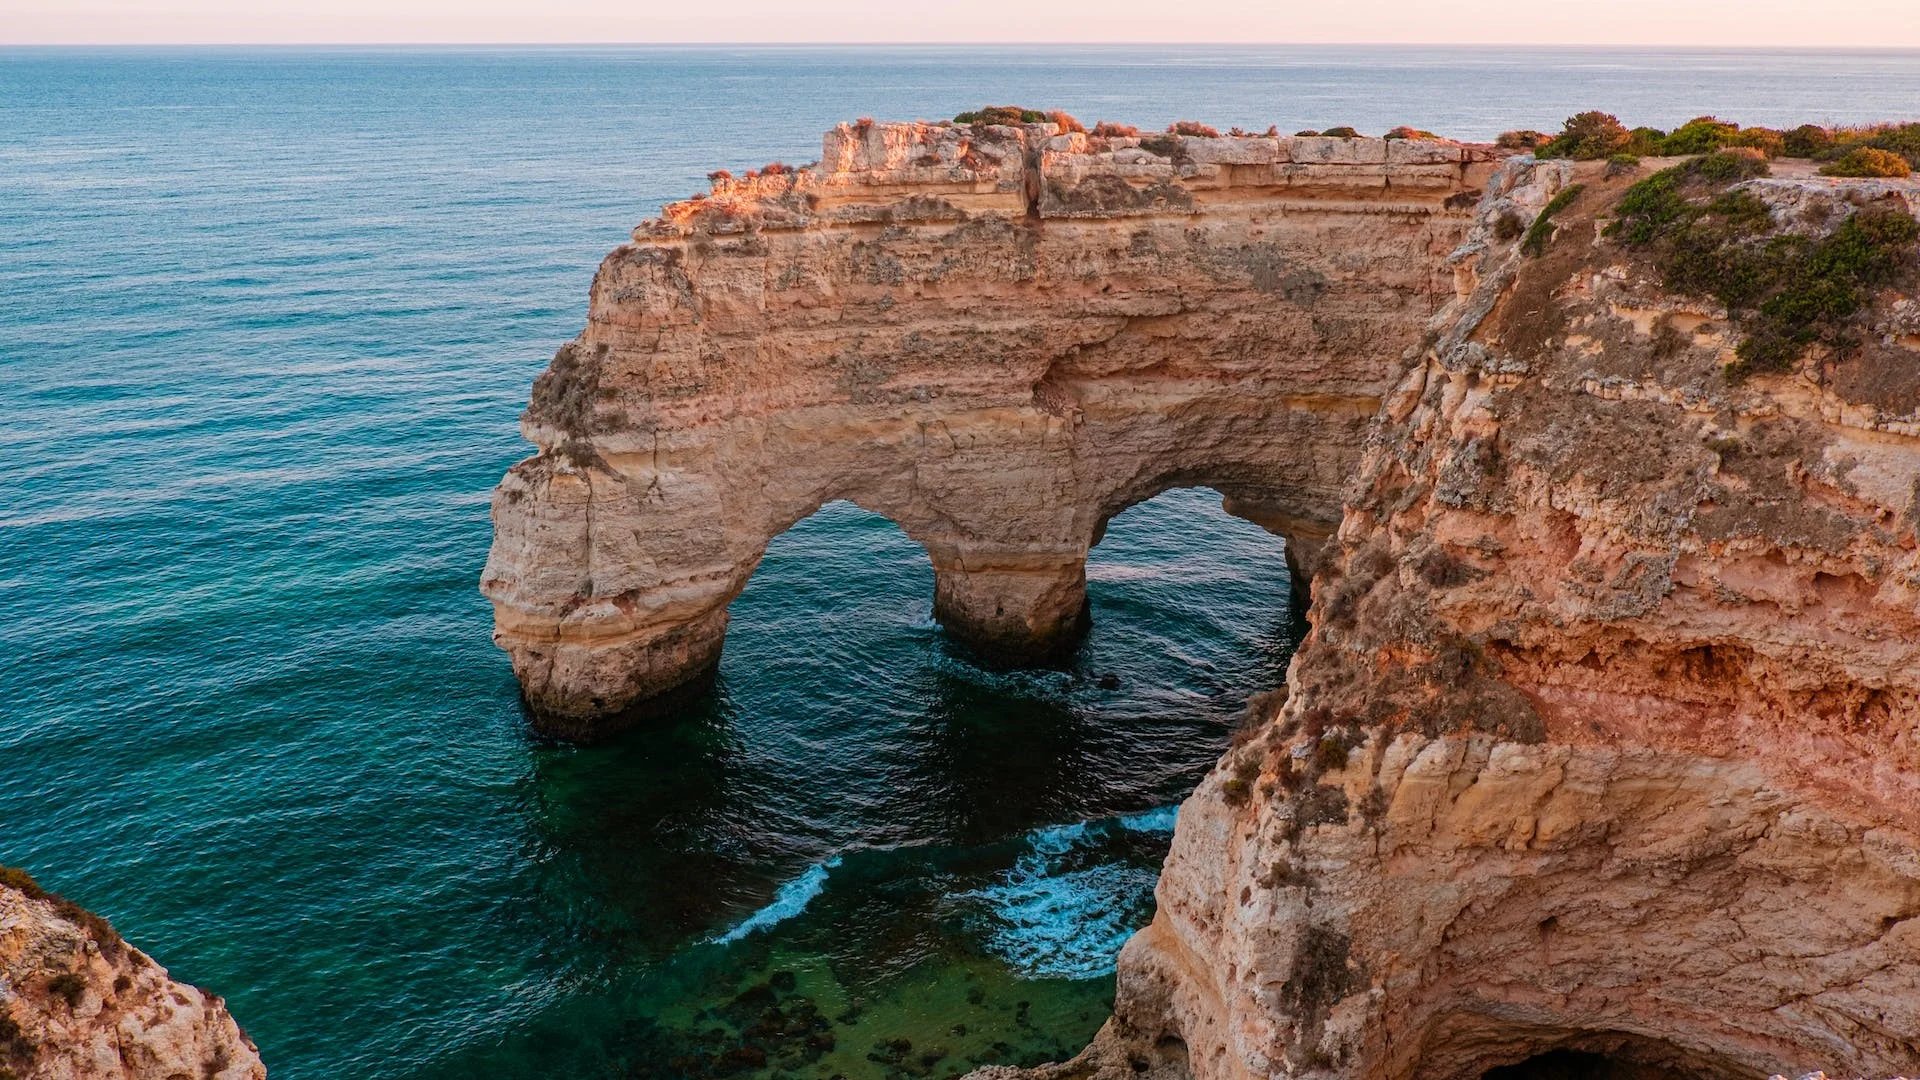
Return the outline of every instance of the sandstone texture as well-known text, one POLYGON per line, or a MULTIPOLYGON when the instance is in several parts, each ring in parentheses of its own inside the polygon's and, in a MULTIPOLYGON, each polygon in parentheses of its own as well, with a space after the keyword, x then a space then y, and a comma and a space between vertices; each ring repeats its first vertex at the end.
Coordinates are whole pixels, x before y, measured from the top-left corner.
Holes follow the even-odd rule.
MULTIPOLYGON (((1291 667, 1286 704, 1262 716, 1183 809, 1155 920, 1123 953, 1116 1018, 1074 1071, 1121 1075, 1172 1057, 1178 1075, 1468 1078, 1557 1049, 1606 1054, 1632 1076, 1907 1075, 1920 1068, 1920 480, 1920 356, 1910 285, 1875 296, 1854 351, 1813 353, 1791 372, 1728 378, 1738 333, 1722 309, 1669 295, 1645 258, 1602 235, 1606 217, 1633 176, 1521 158, 1496 178, 1455 264, 1461 293, 1383 406, 1313 587, 1312 632, 1291 667), (1585 183, 1536 260, 1495 237, 1512 202, 1535 206, 1573 182, 1585 183)), ((1920 187, 1787 178, 1750 181, 1783 231, 1826 232, 1861 206, 1920 207, 1920 187)))
MULTIPOLYGON (((1285 693, 1260 697, 1238 742, 1183 807, 1153 921, 1122 952, 1114 1019, 1074 1062, 984 1076, 1467 1079, 1553 1053, 1582 1052, 1631 1077, 1890 1076, 1920 1072, 1920 322, 1911 256, 1896 287, 1873 290, 1849 347, 1815 346, 1787 370, 1741 371, 1738 313, 1676 293, 1651 254, 1605 233, 1626 188, 1658 167, 1536 161, 1451 142, 1304 138, 1093 138, 1052 129, 860 124, 829 133, 818 168, 731 181, 645 225, 599 271, 589 325, 537 385, 524 429, 541 451, 502 481, 484 589, 496 604, 496 633, 548 731, 586 737, 618 725, 620 709, 695 677, 718 656, 727 610, 770 537, 834 498, 889 515, 932 554, 942 622, 983 649, 1030 657, 1071 638, 1084 603, 1083 559, 1111 515, 1170 486, 1213 486, 1237 512, 1283 536, 1313 600, 1285 693)), ((1778 234, 1815 243, 1867 208, 1913 214, 1920 184, 1822 179, 1790 168, 1740 183, 1778 234)))
POLYGON ((625 707, 697 678, 718 659, 730 600, 743 588, 771 537, 840 498, 887 516, 927 549, 936 573, 935 616, 990 659, 1033 660, 1073 644, 1085 621, 1085 556, 1113 514, 1174 486, 1213 486, 1231 510, 1285 535, 1302 570, 1339 521, 1339 491, 1357 464, 1366 428, 1431 318, 1454 294, 1446 255, 1461 243, 1496 155, 1457 143, 1320 138, 1095 138, 1054 128, 861 123, 828 132, 818 166, 717 181, 710 194, 670 206, 604 261, 593 284, 587 328, 538 380, 522 429, 541 452, 511 469, 494 498, 495 543, 482 582, 504 647, 543 728, 557 735, 588 738, 620 724, 625 707))
POLYGON ((101 919, 39 889, 15 870, 0 880, 0 1076, 20 1080, 262 1080, 267 1074, 254 1045, 240 1030, 220 999, 173 979, 149 957, 123 940, 101 919))

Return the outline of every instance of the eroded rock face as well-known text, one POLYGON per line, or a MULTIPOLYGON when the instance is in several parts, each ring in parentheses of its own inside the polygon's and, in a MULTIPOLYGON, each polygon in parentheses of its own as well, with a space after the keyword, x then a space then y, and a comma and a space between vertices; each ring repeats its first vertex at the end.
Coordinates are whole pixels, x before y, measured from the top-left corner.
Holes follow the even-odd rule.
POLYGON ((153 960, 120 938, 103 920, 37 889, 12 870, 0 884, 0 1076, 37 1080, 263 1080, 267 1073, 252 1042, 242 1033, 220 999, 171 978, 153 960))
MULTIPOLYGON (((1557 1049, 1602 1053, 1650 1076, 1909 1075, 1920 1069, 1920 590, 1920 340, 1913 335, 1911 284, 1876 296, 1850 355, 1811 354, 1794 372, 1727 378, 1739 332, 1714 305, 1672 297, 1644 255, 1603 237, 1600 228, 1627 182, 1595 167, 1516 160, 1497 178, 1457 262, 1462 296, 1385 404, 1315 585, 1311 635, 1294 660, 1286 705, 1258 721, 1183 809, 1153 923, 1123 952, 1116 1017, 1076 1070, 1115 1076, 1171 1058, 1175 1075, 1468 1078, 1557 1049), (1495 230, 1515 201, 1532 208, 1574 180, 1585 182, 1540 258, 1526 259, 1495 230)), ((1920 187, 1787 177, 1750 183, 1783 230, 1822 235, 1864 204, 1913 211, 1920 187)))
MULTIPOLYGON (((541 380, 525 428, 542 451, 502 482, 487 581, 501 642, 550 730, 591 734, 615 707, 683 681, 717 656, 731 600, 770 537, 834 497, 887 513, 933 553, 942 621, 970 639, 1026 656, 1070 635, 1083 599, 1082 559, 1112 514, 1169 486, 1204 484, 1282 536, 1312 582, 1311 634, 1294 659, 1284 704, 1266 707, 1183 809, 1153 922, 1122 953, 1115 1017, 1083 1056, 1037 1076, 1462 1079, 1559 1051, 1603 1055, 1619 1077, 1889 1076, 1920 1071, 1920 312, 1911 283, 1875 294, 1845 355, 1814 350, 1793 372, 1728 378, 1740 332, 1714 304, 1673 296, 1647 255, 1601 235, 1630 175, 1437 143, 1264 139, 1097 140, 1026 130, 878 125, 830 133, 820 170, 731 182, 649 224, 601 268, 589 328, 541 380), (1585 184, 1528 258, 1520 232, 1572 183, 1585 184)), ((1862 205, 1920 206, 1914 183, 1783 177, 1749 182, 1782 233, 1820 238, 1862 205)))
POLYGON ((1053 129, 872 123, 828 132, 819 167, 718 182, 709 196, 671 206, 604 261, 593 286, 588 326, 539 379, 522 427, 541 452, 511 469, 494 498, 495 541, 482 584, 495 606, 497 633, 545 731, 575 738, 603 733, 624 707, 698 677, 718 659, 728 612, 771 538, 831 500, 846 499, 891 518, 931 554, 940 622, 991 657, 1030 661, 1073 643, 1085 620, 1085 556, 1113 515, 1170 487, 1213 486, 1233 511, 1284 535, 1302 570, 1338 521, 1339 491, 1358 463, 1365 429, 1430 319, 1454 294, 1446 257, 1461 241, 1496 159, 1488 150, 1451 143, 1300 138, 1094 138, 1053 129))

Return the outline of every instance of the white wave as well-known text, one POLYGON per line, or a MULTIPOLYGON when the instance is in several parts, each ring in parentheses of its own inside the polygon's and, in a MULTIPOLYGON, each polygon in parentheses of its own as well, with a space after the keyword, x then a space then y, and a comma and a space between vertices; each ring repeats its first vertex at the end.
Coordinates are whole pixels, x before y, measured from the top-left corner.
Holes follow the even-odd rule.
POLYGON ((1005 880, 966 895, 987 905, 990 916, 984 939, 985 946, 1025 978, 1093 979, 1113 972, 1121 947, 1138 927, 1140 910, 1151 896, 1159 875, 1150 869, 1109 864, 1063 874, 1029 876, 1013 873, 1005 880))
POLYGON ((961 899, 974 901, 985 909, 984 944, 1025 978, 1091 979, 1112 972, 1120 948, 1136 928, 1151 899, 1159 875, 1151 869, 1111 862, 1069 871, 1073 862, 1065 856, 1110 834, 1113 827, 1141 833, 1171 833, 1177 820, 1178 804, 1122 816, 1037 828, 1025 836, 1030 849, 996 883, 961 895, 961 899))
POLYGON ((1131 831, 1149 833, 1172 833, 1175 829, 1179 808, 1178 803, 1121 817, 1117 820, 1122 827, 1131 831))
POLYGON ((1061 855, 1071 850, 1086 838, 1091 822, 1084 821, 1068 824, 1042 827, 1030 831, 1026 838, 1033 851, 1041 855, 1061 855))
POLYGON ((837 855, 812 866, 795 878, 781 885, 772 900, 725 934, 711 940, 718 944, 729 944, 801 914, 810 902, 822 892, 830 872, 841 864, 842 856, 837 855))

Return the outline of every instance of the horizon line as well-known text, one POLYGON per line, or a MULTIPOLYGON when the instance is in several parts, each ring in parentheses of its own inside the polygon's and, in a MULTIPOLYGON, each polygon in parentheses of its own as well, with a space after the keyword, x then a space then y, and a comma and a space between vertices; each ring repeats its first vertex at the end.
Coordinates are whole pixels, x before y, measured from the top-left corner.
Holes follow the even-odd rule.
POLYGON ((1141 39, 1100 41, 1039 40, 1015 42, 912 40, 721 41, 717 40, 625 41, 505 41, 477 40, 313 41, 258 40, 210 41, 80 41, 0 42, 0 50, 18 49, 299 48, 360 49, 441 48, 571 49, 584 48, 743 48, 753 49, 798 48, 1050 48, 1197 47, 1244 49, 1284 47, 1309 48, 1513 48, 1720 51, 1835 52, 1920 52, 1920 44, 1887 45, 1703 44, 1675 42, 1468 41, 1386 42, 1348 41, 1268 41, 1154 40, 1141 39))

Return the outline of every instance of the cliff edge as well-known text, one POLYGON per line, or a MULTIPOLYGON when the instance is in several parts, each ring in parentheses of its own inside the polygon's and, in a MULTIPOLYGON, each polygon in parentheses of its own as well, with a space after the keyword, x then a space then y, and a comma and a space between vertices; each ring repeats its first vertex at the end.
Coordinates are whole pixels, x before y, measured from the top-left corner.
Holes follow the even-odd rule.
POLYGON ((593 284, 587 326, 537 381, 522 427, 540 453, 512 468, 494 496, 495 539, 481 585, 495 607, 495 640, 508 652, 542 731, 591 739, 632 721, 630 706, 699 679, 718 661, 730 601, 743 588, 771 538, 834 499, 886 515, 928 551, 935 573, 934 615, 989 661, 1030 661, 1070 648, 1085 625, 1085 556, 1112 516, 1171 487, 1214 486, 1235 512, 1287 537, 1289 555, 1303 575, 1339 520, 1339 489, 1357 464, 1368 424, 1430 319, 1454 294, 1446 257, 1461 241, 1498 153, 1446 141, 1303 137, 1097 136, 1040 125, 860 124, 828 132, 818 166, 716 178, 711 193, 670 206, 603 262, 593 284))
POLYGON ((1470 1077, 1558 1052, 1606 1059, 1612 1076, 1911 1075, 1920 1068, 1920 315, 1914 294, 1914 182, 1832 180, 1735 154, 1626 167, 1517 159, 1495 180, 1454 263, 1462 289, 1378 415, 1313 592, 1312 631, 1289 670, 1289 696, 1184 804, 1154 923, 1124 950, 1115 1020, 1074 1071, 1123 1076, 1168 1060, 1173 1076, 1470 1077))
POLYGON ((103 919, 41 889, 20 871, 0 867, 0 1077, 39 1080, 263 1080, 267 1073, 253 1044, 238 1027, 220 999, 173 979, 146 954, 126 942, 103 919))
POLYGON ((601 266, 587 330, 540 379, 524 427, 540 451, 502 481, 484 590, 541 726, 573 738, 617 728, 628 706, 710 669, 724 637, 726 609, 772 536, 835 497, 888 514, 933 556, 942 623, 985 650, 1027 657, 1071 639, 1084 604, 1084 556, 1113 514, 1170 486, 1214 486, 1229 508, 1281 534, 1313 601, 1281 703, 1267 702, 1182 810, 1153 922, 1122 953, 1114 1018, 1087 1053, 1044 1076, 1460 1078, 1565 1054, 1626 1077, 1885 1076, 1920 1071, 1920 345, 1914 180, 1829 178, 1738 150, 1659 161, 1557 162, 1431 139, 1103 137, 1023 125, 847 125, 828 135, 819 169, 720 179, 707 197, 672 206, 601 266))

